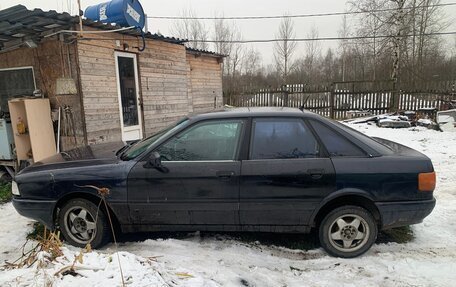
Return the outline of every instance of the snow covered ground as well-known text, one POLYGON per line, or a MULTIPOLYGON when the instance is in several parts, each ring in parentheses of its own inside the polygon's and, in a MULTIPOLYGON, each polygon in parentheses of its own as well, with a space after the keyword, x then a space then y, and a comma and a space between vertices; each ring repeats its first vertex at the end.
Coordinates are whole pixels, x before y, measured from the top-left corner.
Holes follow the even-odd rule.
MULTIPOLYGON (((456 279, 456 133, 443 133, 422 128, 398 129, 384 129, 371 125, 351 125, 368 135, 386 138, 407 145, 424 153, 432 159, 438 175, 438 183, 436 192, 437 206, 431 215, 421 224, 412 226, 415 238, 407 244, 389 243, 376 244, 366 254, 358 258, 347 260, 329 257, 320 249, 304 251, 241 241, 227 235, 213 236, 202 236, 197 233, 178 239, 159 239, 122 243, 118 250, 126 285, 131 286, 455 286, 456 279)), ((83 263, 76 264, 87 270, 78 270, 79 276, 66 275, 53 276, 56 272, 72 263, 79 250, 70 246, 63 246, 64 255, 55 262, 40 268, 35 265, 32 269, 0 270, 0 286, 119 286, 121 282, 115 246, 111 245, 103 250, 84 254, 83 263)), ((20 256, 26 233, 31 229, 31 222, 17 214, 11 204, 0 205, 0 262, 11 261, 20 256)))

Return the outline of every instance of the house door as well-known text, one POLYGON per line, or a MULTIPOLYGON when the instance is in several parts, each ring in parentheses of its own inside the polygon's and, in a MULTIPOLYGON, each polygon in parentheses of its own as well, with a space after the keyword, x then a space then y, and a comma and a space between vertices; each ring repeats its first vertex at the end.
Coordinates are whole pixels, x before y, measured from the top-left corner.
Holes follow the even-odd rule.
POLYGON ((137 61, 135 54, 128 53, 116 52, 115 55, 116 63, 117 81, 119 101, 120 116, 122 136, 122 141, 131 141, 141 139, 143 136, 142 117, 140 104, 139 91, 137 61))

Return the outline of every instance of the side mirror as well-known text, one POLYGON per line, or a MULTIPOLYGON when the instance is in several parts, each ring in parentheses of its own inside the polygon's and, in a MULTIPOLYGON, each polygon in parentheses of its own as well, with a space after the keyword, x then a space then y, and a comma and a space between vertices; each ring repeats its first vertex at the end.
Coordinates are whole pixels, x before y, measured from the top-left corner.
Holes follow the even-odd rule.
POLYGON ((161 158, 160 154, 157 152, 152 152, 149 156, 146 163, 142 166, 145 168, 151 168, 159 170, 160 172, 167 173, 169 170, 165 167, 162 165, 161 158))

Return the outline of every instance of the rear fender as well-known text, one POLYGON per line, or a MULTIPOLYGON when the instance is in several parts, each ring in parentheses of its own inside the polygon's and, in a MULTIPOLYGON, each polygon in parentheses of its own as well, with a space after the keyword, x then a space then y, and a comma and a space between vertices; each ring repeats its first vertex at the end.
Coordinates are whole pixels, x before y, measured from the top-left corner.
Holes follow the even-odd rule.
MULTIPOLYGON (((315 227, 316 223, 317 215, 318 217, 320 211, 326 206, 332 202, 334 202, 338 199, 350 197, 350 196, 358 198, 362 198, 372 203, 373 206, 375 206, 373 196, 368 192, 360 189, 352 188, 344 188, 330 194, 322 200, 315 210, 313 212, 310 218, 310 221, 308 222, 309 226, 315 227)), ((376 215, 375 213, 373 217, 379 217, 378 210, 376 215)), ((378 220, 381 218, 375 218, 378 220)), ((356 205, 355 201, 353 204, 356 205)))

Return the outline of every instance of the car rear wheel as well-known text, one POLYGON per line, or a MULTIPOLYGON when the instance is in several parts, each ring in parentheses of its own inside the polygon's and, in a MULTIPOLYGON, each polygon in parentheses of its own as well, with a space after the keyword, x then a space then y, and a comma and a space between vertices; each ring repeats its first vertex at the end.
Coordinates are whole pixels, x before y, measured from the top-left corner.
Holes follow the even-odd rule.
POLYGON ((328 213, 320 224, 319 231, 319 236, 322 247, 331 255, 344 258, 352 258, 360 255, 364 253, 372 246, 376 239, 377 235, 377 226, 371 213, 365 209, 357 206, 342 206, 328 213))
POLYGON ((63 236, 67 242, 74 246, 83 247, 90 243, 93 248, 97 248, 102 246, 108 242, 110 238, 109 227, 106 218, 105 213, 102 209, 98 209, 97 205, 85 199, 73 199, 64 204, 61 209, 59 215, 59 225, 63 236))

